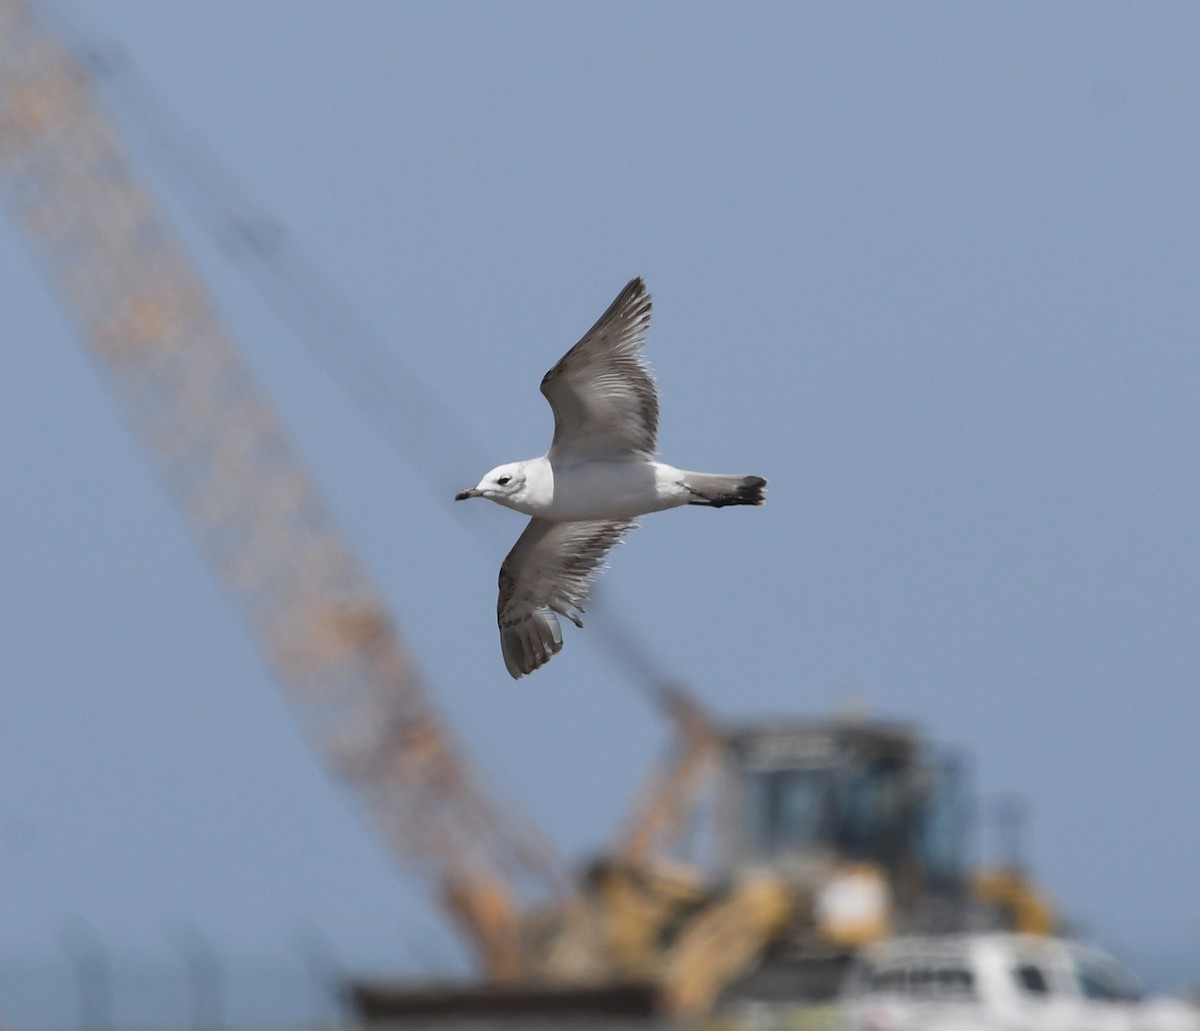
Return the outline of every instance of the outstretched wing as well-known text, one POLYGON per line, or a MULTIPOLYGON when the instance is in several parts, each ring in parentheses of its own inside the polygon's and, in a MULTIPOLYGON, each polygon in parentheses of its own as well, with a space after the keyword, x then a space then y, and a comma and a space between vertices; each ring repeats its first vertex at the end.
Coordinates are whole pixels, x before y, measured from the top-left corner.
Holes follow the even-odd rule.
POLYGON ((531 520, 500 568, 497 613, 502 651, 506 667, 514 679, 538 669, 562 649, 562 635, 556 612, 582 627, 583 607, 591 580, 600 569, 609 550, 636 524, 632 521, 598 521, 557 523, 535 518, 531 520))
POLYGON ((620 457, 633 452, 655 454, 659 406, 656 385, 641 352, 651 315, 651 299, 640 276, 631 281, 597 322, 544 377, 540 387, 555 413, 555 432, 549 455, 550 459, 620 457))

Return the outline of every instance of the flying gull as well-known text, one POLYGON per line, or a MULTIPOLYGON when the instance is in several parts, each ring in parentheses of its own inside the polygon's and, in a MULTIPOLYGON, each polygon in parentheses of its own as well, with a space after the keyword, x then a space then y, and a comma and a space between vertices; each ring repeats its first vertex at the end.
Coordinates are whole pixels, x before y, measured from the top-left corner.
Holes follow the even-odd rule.
POLYGON ((762 505, 766 480, 760 477, 684 471, 655 460, 659 403, 656 385, 641 352, 651 315, 651 298, 641 277, 633 279, 596 323, 543 378, 540 388, 554 410, 555 432, 546 456, 497 466, 475 486, 456 494, 456 501, 480 496, 533 517, 500 567, 497 611, 503 659, 513 679, 538 669, 563 648, 558 614, 581 626, 588 587, 610 549, 633 527, 638 516, 684 505, 762 505))

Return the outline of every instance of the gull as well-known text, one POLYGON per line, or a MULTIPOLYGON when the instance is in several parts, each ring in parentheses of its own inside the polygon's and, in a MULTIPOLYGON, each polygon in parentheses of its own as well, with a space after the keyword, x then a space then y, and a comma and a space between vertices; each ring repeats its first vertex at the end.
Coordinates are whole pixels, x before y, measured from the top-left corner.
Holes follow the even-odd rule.
POLYGON ((656 460, 659 401, 656 385, 642 352, 651 312, 651 298, 641 277, 632 280, 595 324, 543 378, 540 389, 554 411, 555 429, 551 446, 545 456, 501 465, 488 472, 477 485, 457 493, 456 500, 482 497, 532 517, 500 568, 497 612, 503 660, 514 680, 546 664, 563 646, 559 614, 580 628, 589 586, 610 551, 635 525, 638 516, 684 505, 763 505, 766 480, 761 477, 684 471, 656 460))

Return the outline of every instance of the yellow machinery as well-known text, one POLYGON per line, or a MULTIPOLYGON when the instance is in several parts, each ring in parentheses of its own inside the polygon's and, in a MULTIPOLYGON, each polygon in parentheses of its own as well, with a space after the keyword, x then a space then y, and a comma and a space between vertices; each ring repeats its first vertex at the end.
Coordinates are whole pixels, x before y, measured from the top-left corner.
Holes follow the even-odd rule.
POLYGON ((977 871, 971 876, 970 895, 981 907, 991 912, 995 923, 1007 929, 1030 934, 1051 935, 1057 932, 1058 920, 1050 903, 1020 868, 1010 867, 977 871))
POLYGON ((679 731, 672 758, 653 774, 613 852, 597 861, 581 883, 573 906, 542 926, 543 971, 652 986, 656 1009, 682 1018, 707 1013, 722 996, 819 999, 830 997, 854 951, 891 933, 934 933, 987 926, 1050 934, 1055 926, 1049 908, 1018 868, 976 874, 967 867, 967 830, 973 807, 964 763, 954 753, 930 748, 906 726, 874 720, 854 719, 720 726, 683 692, 673 691, 666 699, 679 731), (692 847, 704 837, 708 854, 692 847))

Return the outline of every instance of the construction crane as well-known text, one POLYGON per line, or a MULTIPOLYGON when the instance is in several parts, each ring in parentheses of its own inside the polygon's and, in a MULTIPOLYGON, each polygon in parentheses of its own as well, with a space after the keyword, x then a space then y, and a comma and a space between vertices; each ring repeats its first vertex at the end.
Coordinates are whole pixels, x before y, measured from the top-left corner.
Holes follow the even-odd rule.
POLYGON ((91 90, 87 70, 22 0, 0 0, 0 182, 9 207, 34 244, 61 299, 213 569, 269 663, 308 737, 340 778, 355 790, 395 855, 431 878, 491 977, 510 981, 526 972, 515 929, 523 891, 562 893, 567 885, 552 847, 511 807, 486 792, 432 701, 382 599, 346 545, 322 496, 303 468, 284 429, 247 368, 202 281, 131 166, 115 129, 91 90))

